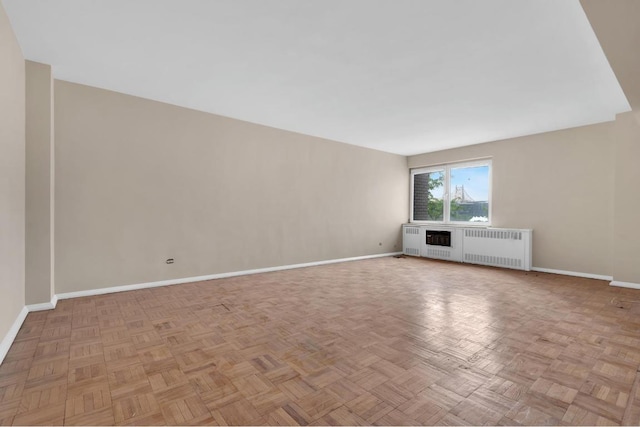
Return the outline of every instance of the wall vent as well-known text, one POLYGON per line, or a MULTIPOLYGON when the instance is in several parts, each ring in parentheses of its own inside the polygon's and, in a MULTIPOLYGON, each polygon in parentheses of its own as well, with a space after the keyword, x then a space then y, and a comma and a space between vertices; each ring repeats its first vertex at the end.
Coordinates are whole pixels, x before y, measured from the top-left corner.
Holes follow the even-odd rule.
POLYGON ((404 251, 406 255, 419 256, 420 256, 420 251, 418 248, 414 248, 406 247, 404 251))
POLYGON ((519 240, 523 240, 522 231, 514 230, 501 230, 479 229, 465 229, 464 237, 470 237, 488 239, 500 239, 519 240))
POLYGON ((447 258, 445 259, 451 258, 451 250, 441 249, 428 248, 426 256, 432 258, 447 258))
POLYGON ((503 267, 518 269, 522 269, 523 260, 518 258, 513 258, 493 256, 479 254, 465 253, 464 256, 464 262, 471 263, 480 264, 503 267))

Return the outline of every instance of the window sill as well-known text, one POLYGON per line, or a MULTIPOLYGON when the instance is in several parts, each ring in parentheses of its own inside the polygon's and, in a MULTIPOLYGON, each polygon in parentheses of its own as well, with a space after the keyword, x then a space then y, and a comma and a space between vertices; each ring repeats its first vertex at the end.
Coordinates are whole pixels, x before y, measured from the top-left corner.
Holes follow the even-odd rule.
POLYGON ((461 223, 457 224, 436 222, 416 221, 412 221, 414 222, 409 222, 404 225, 421 226, 433 226, 451 228, 492 228, 490 223, 468 223, 463 224, 461 223))

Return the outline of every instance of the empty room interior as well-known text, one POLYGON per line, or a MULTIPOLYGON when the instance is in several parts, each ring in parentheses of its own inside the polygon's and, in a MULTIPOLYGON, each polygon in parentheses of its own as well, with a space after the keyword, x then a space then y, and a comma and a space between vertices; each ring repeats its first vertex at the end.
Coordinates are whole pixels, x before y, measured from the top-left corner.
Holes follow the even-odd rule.
POLYGON ((0 0, 0 425, 640 425, 640 1, 636 0, 328 0, 94 0, 0 0))

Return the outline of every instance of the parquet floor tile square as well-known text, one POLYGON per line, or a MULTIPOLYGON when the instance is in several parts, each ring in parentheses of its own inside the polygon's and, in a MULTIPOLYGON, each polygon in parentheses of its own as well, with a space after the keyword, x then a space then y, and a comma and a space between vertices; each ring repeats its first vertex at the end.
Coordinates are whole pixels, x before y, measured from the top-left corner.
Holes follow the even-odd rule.
POLYGON ((59 404, 49 405, 34 411, 29 411, 16 414, 12 420, 13 425, 64 425, 65 407, 65 403, 57 403, 59 404))
POLYGON ((345 374, 339 370, 331 367, 328 367, 309 375, 304 380, 317 389, 323 388, 343 378, 345 374))
POLYGON ((302 410, 314 419, 316 419, 332 411, 342 405, 342 401, 334 395, 323 389, 322 389, 309 394, 302 398, 297 400, 296 402, 302 410))
POLYGON ((464 397, 448 389, 444 388, 437 384, 433 384, 422 391, 416 396, 424 397, 430 399, 435 403, 440 406, 448 410, 452 409, 455 406, 461 401, 464 400, 464 397))
POLYGON ((247 398, 275 389, 275 386, 263 375, 259 373, 257 374, 253 374, 233 379, 232 382, 235 386, 237 390, 247 398))
POLYGON ((523 403, 518 403, 514 408, 510 410, 498 424, 503 425, 534 425, 539 426, 560 425, 562 420, 553 417, 553 416, 541 411, 534 407, 529 406, 523 403))
POLYGON ((285 405, 270 413, 266 419, 268 425, 289 426, 305 426, 309 424, 310 417, 301 415, 293 408, 289 405, 285 405))
POLYGON ((439 380, 436 384, 455 393, 460 396, 467 397, 476 390, 490 378, 484 375, 475 372, 463 366, 461 369, 457 369, 439 380))
POLYGON ((25 322, 18 333, 14 341, 19 342, 23 340, 27 340, 39 337, 42 333, 43 329, 45 328, 45 324, 41 322, 32 322, 26 323, 26 319, 25 322))
POLYGON ((21 372, 29 372, 33 363, 33 359, 20 359, 6 360, 0 366, 0 377, 4 377, 9 375, 13 375, 17 374, 21 372))
POLYGON ((85 381, 100 378, 107 378, 107 370, 105 362, 99 362, 100 358, 93 359, 87 360, 88 363, 78 364, 70 364, 68 378, 68 383, 71 384, 81 383, 85 381))
POLYGON ((281 407, 291 403, 292 399, 284 393, 278 390, 274 390, 270 389, 270 390, 248 397, 247 399, 258 412, 262 415, 267 415, 281 407))
POLYGON ((301 376, 297 376, 293 378, 282 383, 278 385, 278 388, 292 399, 295 400, 303 397, 316 391, 317 389, 304 380, 301 376))
POLYGON ((249 361, 243 361, 238 363, 232 364, 231 363, 227 364, 221 363, 217 365, 218 369, 226 376, 231 379, 236 378, 240 378, 245 376, 260 373, 249 361))
POLYGON ((72 330, 70 338, 72 343, 88 341, 98 342, 102 342, 102 338, 100 335, 100 328, 98 324, 85 327, 74 327, 72 323, 72 330))
POLYGON ((512 399, 504 395, 497 391, 492 390, 491 387, 483 386, 479 388, 467 398, 470 401, 491 409, 496 412, 504 414, 516 405, 518 399, 512 399))
POLYGON ((370 367, 366 367, 354 373, 347 377, 348 380, 358 385, 367 390, 370 390, 388 381, 391 378, 370 367))
POLYGON ((141 360, 138 355, 135 345, 131 342, 124 342, 124 343, 103 347, 104 359, 110 368, 117 368, 133 364, 139 364, 141 360))
POLYGON ((36 348, 33 358, 34 362, 41 363, 58 358, 69 359, 69 357, 71 342, 67 337, 66 339, 49 340, 39 343, 36 348))
POLYGON ((183 383, 160 391, 154 392, 154 396, 159 403, 165 403, 173 401, 177 401, 185 396, 189 396, 196 393, 195 392, 191 384, 187 383, 183 383))
POLYGON ((346 403, 345 406, 364 419, 371 424, 381 418, 395 408, 392 405, 386 402, 370 393, 367 392, 356 398, 346 403))
POLYGON ((544 378, 538 378, 530 388, 530 392, 539 394, 550 398, 559 400, 567 404, 571 404, 578 393, 578 390, 571 388, 565 386, 544 378))
POLYGON ((286 364, 283 365, 265 372, 264 371, 264 375, 270 380, 272 384, 277 385, 283 383, 292 379, 299 376, 299 373, 286 364))
POLYGON ((571 405, 567 410, 562 420, 564 422, 570 425, 582 425, 605 426, 607 425, 612 426, 620 425, 620 423, 607 418, 575 405, 571 405))
POLYGON ((87 358, 93 356, 98 356, 103 355, 103 347, 102 343, 98 342, 86 342, 88 341, 80 342, 74 342, 72 341, 70 345, 69 358, 71 362, 75 359, 87 358))
POLYGON ((115 422, 118 424, 138 424, 138 422, 160 414, 160 408, 155 398, 152 393, 138 393, 118 399, 113 401, 113 409, 115 422))
MULTIPOLYGON (((589 394, 579 392, 574 400, 573 405, 605 418, 612 420, 617 423, 621 423, 626 409, 589 394)), ((625 396, 621 397, 626 400, 625 396)))
MULTIPOLYGON (((629 405, 625 411, 621 425, 640 425, 640 404, 634 404, 629 405)), ((586 422, 583 424, 587 424, 586 422)))
POLYGON ((42 343, 46 341, 53 340, 57 340, 66 338, 70 338, 71 334, 71 324, 66 324, 66 325, 50 327, 51 328, 45 328, 42 332, 41 336, 39 338, 39 342, 42 343))
POLYGON ((373 423, 373 425, 382 426, 412 426, 420 424, 415 420, 411 418, 404 413, 396 409, 393 409, 373 423))
POLYGON ((20 398, 24 390, 25 383, 28 375, 28 371, 19 371, 14 374, 0 375, 0 403, 20 398))
POLYGON ((68 359, 56 359, 51 361, 34 364, 30 368, 25 385, 25 392, 29 389, 48 388, 63 382, 66 386, 69 361, 68 359))
POLYGON ((215 360, 212 353, 199 347, 198 349, 199 344, 197 341, 193 341, 194 348, 181 351, 176 354, 176 351, 172 350, 172 353, 177 355, 174 356, 183 372, 187 373, 210 368, 215 367, 215 360))
POLYGON ((89 411, 84 411, 76 415, 69 415, 65 413, 64 425, 82 426, 91 425, 101 425, 106 426, 115 424, 112 407, 108 406, 101 409, 89 411))
POLYGON ((10 349, 12 349, 11 353, 6 355, 5 360, 29 359, 33 358, 38 346, 40 339, 38 338, 32 338, 14 342, 10 349))
POLYGON ((156 372, 148 376, 149 382, 154 392, 156 393, 181 385, 189 384, 189 379, 185 373, 177 367, 173 367, 166 370, 156 372))
POLYGON ((325 388, 329 393, 333 395, 338 399, 343 402, 347 402, 352 400, 365 393, 366 390, 354 383, 345 378, 342 378, 330 384, 325 388))
POLYGON ((502 419, 506 411, 496 411, 495 408, 489 408, 483 405, 469 399, 465 399, 453 408, 451 410, 449 414, 453 415, 471 425, 496 425, 500 419, 502 419))
POLYGON ((11 425, 15 414, 17 411, 18 406, 20 402, 20 399, 14 399, 12 400, 6 400, 0 403, 0 419, 1 425, 11 425))
POLYGON ((224 392, 220 397, 218 393, 210 393, 200 394, 200 396, 203 401, 213 414, 213 411, 241 400, 246 400, 244 396, 240 392, 237 391, 233 392, 224 392))
POLYGON ((320 418, 316 421, 317 425, 340 425, 361 426, 365 426, 370 425, 368 422, 344 406, 339 407, 339 408, 320 418))
MULTIPOLYGON (((561 420, 563 417, 567 409, 570 405, 560 400, 551 398, 547 396, 541 396, 538 394, 528 392, 523 397, 519 403, 525 408, 534 409, 548 415, 556 420, 561 420)), ((505 415, 510 417, 510 411, 505 415)))
POLYGON ((20 414, 38 411, 49 406, 60 404, 65 402, 66 398, 67 388, 67 384, 59 382, 52 386, 42 386, 32 389, 25 389, 22 394, 22 398, 16 414, 20 414))
POLYGON ((72 417, 77 421, 81 418, 88 418, 88 414, 94 414, 102 410, 101 415, 107 412, 111 413, 112 401, 108 383, 97 383, 92 385, 74 390, 67 395, 65 413, 65 419, 72 417))
POLYGON ((410 425, 638 425, 640 421, 640 316, 639 291, 609 287, 606 282, 557 275, 496 269, 415 258, 390 257, 59 301, 55 310, 30 313, 0 368, 0 425, 410 425))
POLYGON ((112 370, 109 372, 108 379, 111 394, 114 399, 122 398, 130 395, 134 395, 140 393, 147 393, 152 391, 149 379, 142 365, 140 364, 127 365, 116 370, 112 370))
POLYGON ((400 385, 394 384, 390 380, 371 389, 370 392, 377 397, 390 404, 391 406, 396 407, 404 403, 414 397, 413 393, 406 389, 400 385))
POLYGON ((187 394, 160 404, 162 413, 167 425, 215 425, 215 420, 206 406, 196 394, 187 394))
POLYGON ((434 425, 448 413, 447 410, 439 406, 426 397, 421 396, 417 396, 412 399, 397 407, 397 409, 408 416, 411 419, 417 421, 417 423, 425 425, 434 425))
POLYGON ((211 412, 216 422, 220 425, 252 425, 257 424, 257 420, 261 420, 261 415, 253 406, 250 402, 244 399, 239 399, 211 412))
POLYGON ((174 357, 170 350, 167 346, 163 345, 157 345, 159 346, 148 347, 142 350, 138 351, 138 355, 140 359, 143 363, 149 363, 153 362, 162 361, 166 359, 173 359, 174 357))

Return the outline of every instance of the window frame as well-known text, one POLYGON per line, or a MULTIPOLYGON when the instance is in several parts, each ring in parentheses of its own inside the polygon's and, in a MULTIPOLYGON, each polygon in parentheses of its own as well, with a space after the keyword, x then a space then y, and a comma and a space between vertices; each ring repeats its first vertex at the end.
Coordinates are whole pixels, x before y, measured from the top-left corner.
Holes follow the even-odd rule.
POLYGON ((490 227, 492 220, 492 158, 445 163, 410 169, 410 215, 409 222, 419 224, 430 224, 452 226, 475 227, 490 227), (481 166, 488 166, 488 222, 451 221, 450 214, 451 169, 471 167, 478 167, 481 166), (415 175, 427 173, 441 172, 444 171, 443 212, 443 221, 425 220, 414 220, 414 187, 415 175))

